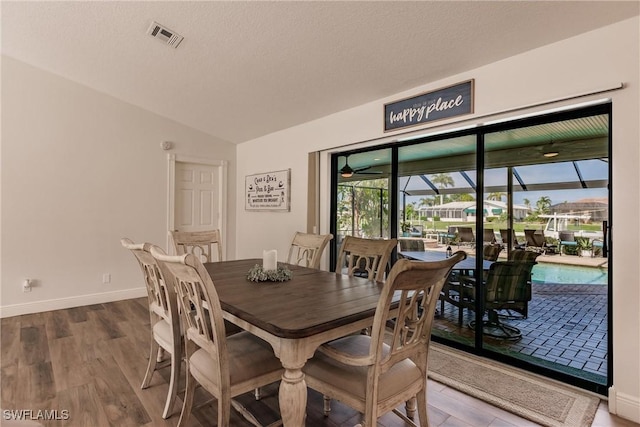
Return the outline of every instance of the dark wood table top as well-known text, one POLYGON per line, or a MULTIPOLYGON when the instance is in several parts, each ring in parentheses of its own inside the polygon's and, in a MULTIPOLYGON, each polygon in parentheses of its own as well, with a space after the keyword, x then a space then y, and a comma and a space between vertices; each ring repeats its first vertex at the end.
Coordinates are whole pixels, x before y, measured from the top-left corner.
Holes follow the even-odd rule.
MULTIPOLYGON (((446 253, 439 251, 402 251, 398 253, 405 257, 413 260, 429 262, 440 261, 446 259, 446 253)), ((474 270, 476 267, 476 258, 472 256, 468 256, 467 258, 457 263, 453 268, 455 270, 474 270)), ((483 269, 488 270, 493 262, 485 260, 483 260, 483 269)))
POLYGON ((285 282, 252 282, 247 279, 247 272, 256 264, 262 265, 262 258, 242 260, 217 262, 204 264, 212 279, 220 299, 223 310, 278 337, 295 339, 313 335, 367 318, 372 318, 382 289, 382 284, 356 277, 281 263, 292 271, 293 278, 285 282))

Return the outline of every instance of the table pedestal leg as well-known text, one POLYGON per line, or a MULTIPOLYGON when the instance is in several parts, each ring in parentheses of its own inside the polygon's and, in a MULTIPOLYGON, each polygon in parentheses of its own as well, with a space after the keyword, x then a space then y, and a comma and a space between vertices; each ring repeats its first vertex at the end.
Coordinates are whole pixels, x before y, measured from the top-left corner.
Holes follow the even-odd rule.
POLYGON ((301 369, 285 369, 279 389, 279 406, 284 427, 304 427, 305 421, 307 398, 307 388, 303 373, 301 369))

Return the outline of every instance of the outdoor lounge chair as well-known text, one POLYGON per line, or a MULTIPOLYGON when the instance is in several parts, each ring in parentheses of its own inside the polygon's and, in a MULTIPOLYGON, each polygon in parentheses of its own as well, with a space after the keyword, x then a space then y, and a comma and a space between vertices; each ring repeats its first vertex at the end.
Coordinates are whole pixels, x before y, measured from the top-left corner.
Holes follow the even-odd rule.
POLYGON ((559 238, 560 241, 559 246, 559 252, 562 256, 563 247, 573 247, 577 248, 578 244, 575 238, 574 231, 559 231, 559 238))
POLYGON ((527 249, 536 251, 542 254, 555 253, 556 249, 556 245, 547 245, 543 230, 524 229, 527 249))
POLYGON ((485 228, 483 231, 483 244, 486 245, 493 244, 497 241, 494 230, 493 229, 485 228))
MULTIPOLYGON (((516 249, 520 249, 524 248, 524 245, 519 243, 516 236, 515 232, 512 228, 511 231, 511 247, 516 249)), ((502 243, 504 247, 508 247, 509 229, 500 229, 500 232, 502 243)))
POLYGON ((458 247, 462 244, 468 245, 472 248, 475 247, 475 238, 471 227, 457 227, 458 231, 457 241, 458 247))

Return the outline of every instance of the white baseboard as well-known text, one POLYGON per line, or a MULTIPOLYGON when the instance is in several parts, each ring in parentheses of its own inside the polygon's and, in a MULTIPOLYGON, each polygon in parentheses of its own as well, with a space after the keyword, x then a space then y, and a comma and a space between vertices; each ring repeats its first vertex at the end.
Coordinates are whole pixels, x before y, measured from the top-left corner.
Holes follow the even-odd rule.
POLYGON ((610 412, 622 418, 627 419, 640 424, 640 398, 617 392, 614 386, 609 388, 608 406, 610 412))
POLYGON ((0 306, 0 318, 16 316, 26 314, 36 313, 69 308, 110 302, 147 296, 146 287, 137 288, 107 292, 84 295, 65 298, 55 299, 4 306, 0 306))

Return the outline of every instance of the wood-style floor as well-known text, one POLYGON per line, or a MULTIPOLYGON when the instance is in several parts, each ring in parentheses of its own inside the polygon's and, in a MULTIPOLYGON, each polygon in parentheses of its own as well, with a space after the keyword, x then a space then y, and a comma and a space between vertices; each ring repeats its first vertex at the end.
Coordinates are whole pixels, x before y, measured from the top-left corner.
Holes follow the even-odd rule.
MULTIPOLYGON (((173 416, 167 420, 160 418, 167 391, 168 367, 155 374, 150 387, 144 390, 140 389, 148 358, 149 318, 145 298, 102 304, 1 319, 1 346, 0 401, 2 410, 32 410, 34 415, 39 410, 57 410, 60 417, 68 410, 69 420, 41 421, 46 426, 83 427, 120 426, 176 426, 182 402, 178 399, 173 416)), ((429 381, 428 397, 430 421, 433 426, 529 426, 535 424, 436 382, 429 381)), ((331 415, 326 418, 322 415, 322 397, 310 389, 307 412, 307 426, 351 427, 360 421, 359 414, 338 402, 333 402, 331 415)), ((264 389, 262 399, 256 402, 250 394, 239 399, 262 421, 269 422, 278 417, 277 383, 264 389)), ((189 425, 199 427, 216 425, 215 402, 201 406, 194 413, 189 425)), ((602 403, 592 426, 638 426, 632 423, 608 414, 606 403, 602 403)), ((379 419, 378 426, 399 427, 407 425, 393 414, 387 414, 379 419)), ((232 410, 231 426, 242 427, 251 425, 232 410)), ((202 390, 201 401, 209 400, 202 390)))

